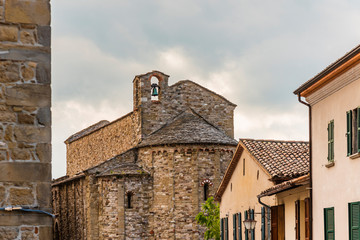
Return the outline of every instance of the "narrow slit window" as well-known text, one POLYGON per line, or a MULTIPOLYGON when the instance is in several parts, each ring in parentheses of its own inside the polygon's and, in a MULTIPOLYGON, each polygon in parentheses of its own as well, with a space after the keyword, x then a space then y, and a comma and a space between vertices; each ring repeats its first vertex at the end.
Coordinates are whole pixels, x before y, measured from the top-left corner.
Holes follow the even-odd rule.
POLYGON ((206 201, 208 199, 209 195, 209 185, 210 184, 206 183, 204 185, 204 201, 206 201))
POLYGON ((132 208, 133 206, 132 205, 133 197, 133 193, 131 192, 129 192, 125 195, 127 196, 126 201, 127 199, 126 204, 127 208, 132 208))

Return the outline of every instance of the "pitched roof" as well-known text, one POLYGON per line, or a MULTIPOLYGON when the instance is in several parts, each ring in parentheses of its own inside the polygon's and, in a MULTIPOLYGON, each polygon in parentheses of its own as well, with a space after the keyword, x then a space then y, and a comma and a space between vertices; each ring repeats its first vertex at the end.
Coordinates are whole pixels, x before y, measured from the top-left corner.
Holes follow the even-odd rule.
POLYGON ((229 104, 235 107, 237 106, 237 105, 231 102, 227 99, 221 95, 214 92, 205 87, 204 87, 199 84, 197 84, 197 83, 190 80, 182 80, 170 86, 170 88, 173 88, 179 85, 190 84, 192 84, 214 95, 215 95, 223 100, 229 104))
POLYGON ((266 140, 240 139, 240 143, 242 143, 250 153, 265 169, 273 178, 283 178, 288 177, 292 178, 303 175, 307 174, 309 171, 309 143, 302 141, 290 141, 266 140))
POLYGON ((297 89, 293 93, 297 95, 300 94, 305 90, 315 84, 319 81, 324 77, 348 61, 352 58, 360 53, 360 45, 358 45, 342 57, 337 60, 331 64, 322 71, 312 78, 303 84, 297 89))
POLYGON ((139 147, 159 145, 168 144, 183 144, 196 143, 203 144, 207 143, 233 145, 237 145, 237 141, 231 138, 215 126, 210 123, 199 115, 193 110, 189 108, 189 109, 181 113, 177 116, 171 121, 149 135, 138 145, 139 147))
POLYGON ((289 141, 267 140, 240 139, 235 154, 230 162, 223 178, 214 197, 217 201, 221 201, 221 198, 227 186, 231 179, 232 175, 235 170, 241 156, 245 148, 254 158, 254 159, 260 163, 264 170, 268 172, 272 178, 292 178, 307 174, 309 173, 309 146, 308 142, 300 141, 289 141))
POLYGON ((290 189, 309 184, 310 180, 310 174, 309 174, 293 179, 289 180, 273 186, 261 192, 257 197, 259 198, 266 196, 270 196, 284 191, 290 189))

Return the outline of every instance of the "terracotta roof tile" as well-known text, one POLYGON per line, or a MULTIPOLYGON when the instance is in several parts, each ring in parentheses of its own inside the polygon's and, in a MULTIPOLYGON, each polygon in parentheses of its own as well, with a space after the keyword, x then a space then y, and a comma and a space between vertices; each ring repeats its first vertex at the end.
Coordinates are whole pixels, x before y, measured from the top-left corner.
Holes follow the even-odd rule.
POLYGON ((242 143, 253 156, 265 169, 273 178, 284 178, 288 177, 292 178, 303 175, 307 174, 309 171, 309 143, 302 141, 289 141, 267 140, 240 139, 240 143, 242 143))

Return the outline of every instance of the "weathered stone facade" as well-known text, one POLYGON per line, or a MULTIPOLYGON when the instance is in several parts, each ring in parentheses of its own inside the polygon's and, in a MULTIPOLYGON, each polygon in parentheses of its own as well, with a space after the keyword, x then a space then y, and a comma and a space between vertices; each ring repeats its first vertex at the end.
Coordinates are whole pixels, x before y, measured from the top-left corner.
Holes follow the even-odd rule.
POLYGON ((66 142, 68 151, 68 175, 53 182, 53 205, 56 216, 55 231, 57 239, 202 239, 204 229, 196 225, 195 218, 206 198, 214 194, 238 143, 233 138, 233 112, 235 105, 218 95, 190 81, 181 81, 171 86, 167 85, 168 75, 155 71, 150 73, 134 77, 134 111, 127 115, 111 123, 103 121, 69 137, 66 142), (151 99, 151 76, 157 76, 160 93, 157 99, 151 99))
POLYGON ((0 239, 52 239, 52 218, 46 214, 31 212, 24 212, 20 210, 7 211, 3 208, 27 208, 33 210, 41 210, 52 213, 51 206, 51 91, 50 85, 51 81, 51 57, 50 0, 0 0, 0 173, 0 239))

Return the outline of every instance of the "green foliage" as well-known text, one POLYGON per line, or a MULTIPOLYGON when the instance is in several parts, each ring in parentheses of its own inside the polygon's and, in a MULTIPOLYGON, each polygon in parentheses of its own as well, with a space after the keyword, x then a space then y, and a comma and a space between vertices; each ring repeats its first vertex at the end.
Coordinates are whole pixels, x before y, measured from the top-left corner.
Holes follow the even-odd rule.
POLYGON ((198 224, 205 226, 207 230, 206 231, 204 235, 205 240, 211 239, 220 240, 220 211, 219 204, 214 202, 213 196, 207 199, 207 200, 202 206, 202 210, 195 218, 198 224))

